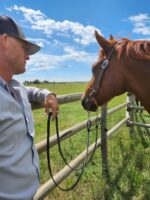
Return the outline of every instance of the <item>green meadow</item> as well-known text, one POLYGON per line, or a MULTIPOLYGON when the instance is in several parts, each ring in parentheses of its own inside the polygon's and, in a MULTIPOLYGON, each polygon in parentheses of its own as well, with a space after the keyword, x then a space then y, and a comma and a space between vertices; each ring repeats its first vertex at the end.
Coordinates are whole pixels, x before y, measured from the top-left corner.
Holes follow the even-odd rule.
MULTIPOLYGON (((139 127, 135 127, 131 135, 128 128, 125 124, 121 129, 116 132, 108 141, 108 155, 109 175, 107 179, 102 178, 101 157, 101 153, 100 148, 97 149, 93 158, 87 167, 79 183, 74 190, 67 192, 63 192, 58 189, 53 190, 46 199, 55 200, 104 200, 150 200, 150 135, 149 130, 139 127)), ((89 118, 88 117, 87 112, 81 107, 81 101, 77 102, 60 105, 59 126, 60 131, 70 127, 89 118)), ((87 131, 86 129, 82 131, 62 142, 62 146, 63 152, 69 163, 72 160, 86 148, 87 131)), ((32 85, 41 88, 46 88, 54 92, 58 95, 82 92, 85 90, 87 83, 50 83, 46 84, 42 84, 32 85)), ((35 122, 35 128, 36 132, 35 143, 39 142, 46 138, 46 123, 47 117, 44 113, 44 109, 33 110, 33 114, 35 122)), ((60 170, 65 166, 59 154, 57 146, 56 146, 51 149, 52 168, 54 174, 60 170)), ((47 166, 46 152, 40 154, 41 178, 41 184, 50 179, 50 177, 47 166)), ((107 119, 108 130, 125 117, 126 108, 125 108, 111 115, 107 119)), ((74 171, 61 185, 62 187, 67 188, 75 181, 79 174, 79 171, 74 171)), ((126 94, 124 94, 111 100, 108 105, 108 109, 125 102, 126 100, 126 94)), ((141 113, 136 111, 135 117, 137 121, 149 122, 149 115, 145 112, 141 113)), ((92 132, 90 141, 92 144, 95 140, 95 132, 92 132)), ((54 123, 52 121, 52 134, 55 134, 54 123)))

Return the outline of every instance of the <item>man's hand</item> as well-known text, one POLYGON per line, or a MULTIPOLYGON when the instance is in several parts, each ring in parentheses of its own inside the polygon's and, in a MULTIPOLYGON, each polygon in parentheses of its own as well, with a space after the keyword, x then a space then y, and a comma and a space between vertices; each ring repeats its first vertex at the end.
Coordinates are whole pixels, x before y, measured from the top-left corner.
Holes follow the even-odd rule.
POLYGON ((44 101, 45 113, 48 114, 51 109, 52 113, 52 120, 54 120, 58 114, 59 110, 59 106, 58 101, 56 97, 53 93, 51 93, 47 95, 44 101))

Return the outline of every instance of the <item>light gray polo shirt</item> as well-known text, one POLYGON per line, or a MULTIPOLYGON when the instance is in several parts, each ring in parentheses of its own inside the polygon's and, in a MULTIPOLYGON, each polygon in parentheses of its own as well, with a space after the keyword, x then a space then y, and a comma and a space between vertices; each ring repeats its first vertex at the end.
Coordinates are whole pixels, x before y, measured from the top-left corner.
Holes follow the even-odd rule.
POLYGON ((40 90, 33 87, 29 88, 25 87, 13 79, 10 84, 13 88, 17 97, 17 102, 13 97, 7 90, 7 86, 5 81, 0 77, 0 200, 31 200, 36 192, 38 188, 39 184, 39 160, 37 152, 33 143, 34 131, 34 124, 32 114, 31 106, 29 101, 34 102, 43 102, 44 98, 50 93, 48 90, 40 90))

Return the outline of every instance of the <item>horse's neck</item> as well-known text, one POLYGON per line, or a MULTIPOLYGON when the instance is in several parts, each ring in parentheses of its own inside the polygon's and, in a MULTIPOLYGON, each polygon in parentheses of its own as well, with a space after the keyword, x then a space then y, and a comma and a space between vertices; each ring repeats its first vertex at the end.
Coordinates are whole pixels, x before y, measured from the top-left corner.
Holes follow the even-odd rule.
POLYGON ((127 77, 128 87, 128 91, 129 91, 135 94, 139 100, 140 100, 142 104, 146 109, 150 114, 150 111, 150 76, 150 62, 146 61, 142 63, 142 61, 138 61, 138 59, 135 64, 129 66, 128 68, 127 77), (130 70, 129 68, 130 66, 130 70))

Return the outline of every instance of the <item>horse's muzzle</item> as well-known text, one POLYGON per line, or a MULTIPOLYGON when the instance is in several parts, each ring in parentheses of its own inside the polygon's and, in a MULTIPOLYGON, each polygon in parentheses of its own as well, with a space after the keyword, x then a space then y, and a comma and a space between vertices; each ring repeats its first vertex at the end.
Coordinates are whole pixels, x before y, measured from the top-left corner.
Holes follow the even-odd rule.
POLYGON ((94 100, 94 98, 83 97, 81 103, 82 101, 82 105, 85 110, 89 111, 96 112, 98 108, 97 104, 94 100))

